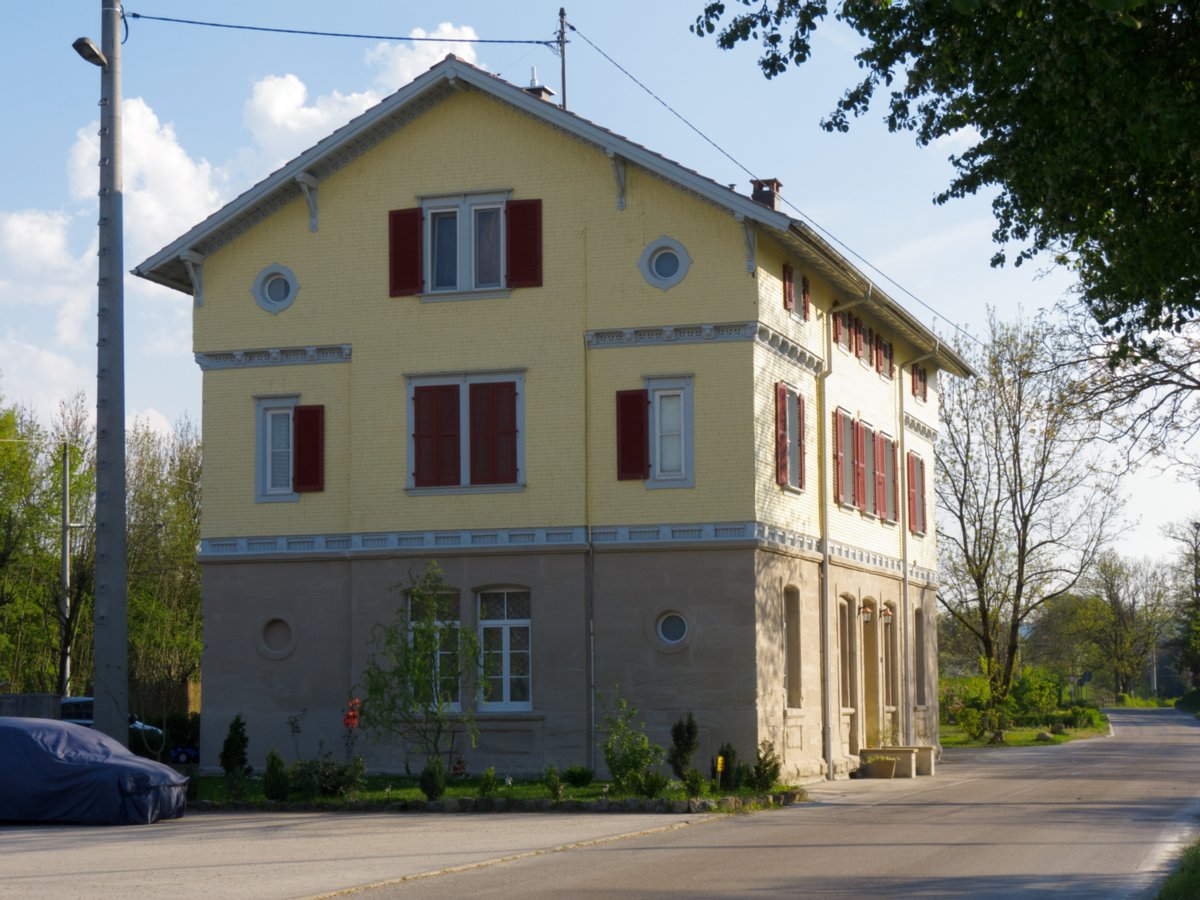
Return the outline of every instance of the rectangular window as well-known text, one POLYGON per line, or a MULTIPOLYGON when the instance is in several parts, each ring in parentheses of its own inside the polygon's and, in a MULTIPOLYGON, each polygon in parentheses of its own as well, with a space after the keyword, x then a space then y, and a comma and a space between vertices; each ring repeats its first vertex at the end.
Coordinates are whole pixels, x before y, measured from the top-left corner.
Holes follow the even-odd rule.
POLYGON ((485 194, 464 194, 424 198, 420 207, 389 212, 389 292, 392 297, 420 294, 449 296, 542 285, 542 218, 540 199, 510 200, 507 191, 485 194))
POLYGON ((521 425, 523 418, 523 374, 410 377, 409 420, 411 424, 409 440, 409 488, 433 488, 452 489, 523 485, 524 446, 521 425))
POLYGON ((777 382, 776 390, 776 480, 779 485, 799 490, 805 488, 805 408, 804 399, 794 387, 784 382, 777 382))
POLYGON ((896 474, 896 444, 890 437, 877 433, 874 440, 875 448, 873 468, 874 472, 875 490, 873 509, 878 516, 886 521, 896 522, 896 493, 897 489, 896 474))
POLYGON ((784 309, 790 311, 794 310, 795 302, 795 291, 794 270, 791 265, 785 263, 783 266, 782 278, 783 292, 783 305, 784 309))
POLYGON ((856 476, 855 451, 857 430, 855 420, 847 413, 839 409, 834 412, 834 485, 836 502, 855 505, 857 496, 855 486, 856 476))
POLYGON ((479 638, 481 654, 481 674, 482 694, 480 701, 480 710, 528 710, 532 708, 532 686, 531 605, 530 592, 523 590, 496 590, 481 592, 478 597, 479 638))
POLYGON ((854 702, 852 694, 851 663, 853 658, 850 643, 853 630, 851 607, 846 601, 839 601, 838 631, 840 704, 843 709, 853 708, 854 702))
POLYGON ((916 398, 926 402, 927 398, 928 379, 927 371, 924 367, 914 364, 911 367, 910 374, 912 395, 916 398))
POLYGON ((862 490, 860 509, 872 515, 877 514, 877 479, 876 437, 875 433, 869 425, 863 423, 861 427, 863 459, 863 476, 861 484, 862 490))
POLYGON ((802 706, 802 665, 801 648, 802 632, 800 597, 798 589, 794 587, 787 587, 784 592, 785 646, 786 667, 785 671, 787 707, 798 708, 802 706))
POLYGON ((275 397, 256 400, 256 501, 261 502, 280 502, 297 501, 299 493, 324 491, 324 406, 300 405, 298 396, 275 397))
POLYGON ((921 457, 911 451, 907 458, 908 506, 909 530, 916 534, 925 534, 927 525, 926 518, 926 503, 925 464, 921 457))
POLYGON ((667 378, 646 378, 644 390, 617 391, 617 464, 619 480, 642 480, 648 488, 694 487, 692 388, 691 375, 667 378))

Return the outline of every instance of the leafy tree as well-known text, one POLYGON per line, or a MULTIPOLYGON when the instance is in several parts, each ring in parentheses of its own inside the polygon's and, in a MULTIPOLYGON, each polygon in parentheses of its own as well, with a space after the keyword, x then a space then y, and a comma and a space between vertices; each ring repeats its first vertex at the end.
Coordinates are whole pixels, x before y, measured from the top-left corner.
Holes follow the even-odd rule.
POLYGON ((1110 551, 1100 556, 1086 581, 1098 601, 1089 633, 1113 679, 1113 689, 1116 694, 1132 694, 1148 666, 1164 622, 1167 609, 1167 584, 1160 567, 1147 562, 1129 563, 1110 551))
POLYGON ((1075 701, 1080 677, 1101 668, 1105 662, 1092 636, 1100 614, 1098 597, 1067 593, 1044 603, 1033 623, 1025 644, 1025 660, 1051 673, 1058 682, 1060 704, 1063 691, 1069 689, 1075 701))
MULTIPOLYGON (((1046 250, 1076 269, 1085 306, 1125 353, 1141 345, 1143 334, 1178 330, 1200 313, 1200 242, 1194 239, 1200 212, 1200 9, 1192 0, 970 0, 842 0, 833 14, 865 39, 856 59, 864 73, 861 82, 850 86, 822 124, 828 130, 846 131, 851 118, 867 112, 878 90, 888 91, 886 121, 890 131, 911 131, 923 147, 951 134, 969 134, 974 145, 950 159, 957 174, 935 202, 994 190, 996 265, 1005 263, 1007 242, 1020 242, 1016 265, 1046 250)), ((691 29, 701 37, 716 33, 717 45, 727 49, 749 40, 761 42, 760 68, 771 78, 812 55, 812 34, 830 12, 828 0, 739 0, 745 10, 726 19, 726 2, 707 2, 691 29)))
POLYGON ((974 637, 994 705, 1005 701, 1017 670, 1023 634, 1045 604, 1072 592, 1094 561, 1105 539, 1105 528, 1117 506, 1115 476, 1106 471, 1096 437, 1098 423, 1076 401, 1071 373, 1059 364, 1057 348, 1040 321, 1003 325, 990 316, 988 341, 973 363, 980 377, 972 381, 953 379, 941 387, 944 423, 936 449, 936 492, 940 509, 938 533, 942 583, 939 599, 945 610, 974 637))
MULTIPOLYGON (((610 775, 618 792, 623 793, 640 793, 644 786, 643 782, 657 774, 656 770, 664 756, 663 748, 651 742, 645 733, 643 724, 638 721, 638 710, 621 697, 614 686, 611 701, 605 703, 603 755, 610 775)), ((653 778, 653 784, 658 785, 658 778, 653 778)))
POLYGON ((1181 674, 1185 676, 1193 689, 1200 688, 1200 516, 1172 529, 1171 535, 1180 545, 1179 559, 1175 568, 1176 590, 1176 620, 1178 633, 1179 663, 1181 674))
POLYGON ((458 595, 445 585, 438 565, 431 561, 419 576, 413 576, 393 621, 373 627, 370 652, 361 678, 363 701, 361 722, 368 733, 379 737, 398 738, 425 755, 427 766, 453 747, 454 738, 460 728, 465 730, 473 747, 479 735, 470 703, 462 702, 473 682, 478 665, 478 641, 474 633, 459 626, 458 595))

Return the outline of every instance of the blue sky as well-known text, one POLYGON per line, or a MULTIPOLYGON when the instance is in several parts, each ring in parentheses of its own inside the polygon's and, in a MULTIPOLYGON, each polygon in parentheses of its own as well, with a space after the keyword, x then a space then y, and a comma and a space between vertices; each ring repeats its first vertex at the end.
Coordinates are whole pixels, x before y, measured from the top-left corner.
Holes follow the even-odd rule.
MULTIPOLYGON (((750 176, 780 178, 788 202, 891 279, 858 264, 929 326, 949 336, 949 321, 978 334, 990 305, 1004 318, 1033 314, 1064 296, 1072 282, 1066 273, 1037 267, 990 269, 992 223, 988 197, 935 206, 931 199, 952 177, 947 155, 966 147, 965 141, 918 149, 910 135, 888 135, 878 112, 858 121, 849 134, 827 134, 817 124, 859 72, 852 59, 857 36, 833 23, 817 37, 811 62, 769 82, 761 76, 753 46, 727 52, 687 31, 704 0, 638 3, 621 0, 567 2, 567 19, 577 30, 567 48, 567 108, 717 180, 748 192, 750 176), (721 149, 715 148, 604 58, 588 41, 613 58, 721 149)), ((132 267, 241 191, 450 52, 517 83, 528 84, 533 66, 542 82, 560 92, 560 59, 544 46, 521 44, 439 44, 267 34, 131 19, 123 53, 126 268, 132 267)), ((50 420, 60 398, 80 390, 94 397, 98 70, 79 59, 69 45, 79 35, 100 39, 100 3, 93 0, 47 0, 8 8, 9 46, 0 58, 6 140, 0 143, 5 188, 0 197, 0 395, 50 420)), ((125 13, 272 27, 401 36, 425 35, 521 40, 551 39, 558 26, 558 4, 483 2, 404 3, 352 0, 337 3, 207 0, 126 0, 125 13)), ((200 378, 190 348, 190 298, 131 277, 126 282, 127 412, 166 428, 184 415, 199 420, 200 378)), ((1169 481, 1148 482, 1131 514, 1144 522, 1125 552, 1156 553, 1158 526, 1200 506, 1195 485, 1188 505, 1169 481), (1152 499, 1168 489, 1175 492, 1174 514, 1152 499)))

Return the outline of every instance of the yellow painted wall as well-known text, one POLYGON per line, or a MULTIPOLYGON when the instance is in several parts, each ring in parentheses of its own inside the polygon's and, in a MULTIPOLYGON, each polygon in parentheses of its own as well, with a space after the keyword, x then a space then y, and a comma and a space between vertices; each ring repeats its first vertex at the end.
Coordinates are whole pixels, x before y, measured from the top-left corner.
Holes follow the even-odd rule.
POLYGON ((319 185, 319 232, 310 232, 307 206, 299 198, 205 259, 205 303, 195 311, 194 349, 205 352, 347 343, 353 346, 353 363, 211 371, 205 375, 205 438, 209 473, 204 500, 204 536, 539 526, 584 523, 583 465, 590 458, 592 484, 623 499, 603 506, 609 522, 651 522, 748 518, 753 514, 751 475, 729 477, 735 453, 726 448, 735 429, 699 433, 696 490, 652 491, 615 481, 613 396, 616 387, 640 386, 640 372, 695 373, 697 416, 733 413, 746 419, 738 459, 750 458, 752 405, 735 388, 736 373, 748 387, 752 356, 749 344, 592 352, 596 380, 585 400, 584 333, 590 328, 742 321, 756 318, 756 280, 745 272, 742 229, 733 216, 629 165, 626 209, 618 212, 612 166, 603 151, 551 129, 475 91, 452 96, 319 185), (543 201, 544 287, 514 290, 508 298, 430 302, 388 296, 387 211, 415 206, 423 195, 494 190, 543 201), (524 370, 526 487, 518 493, 411 496, 407 493, 407 375, 481 371, 524 370), (300 391, 305 402, 327 379, 345 386, 327 413, 327 487, 323 495, 305 495, 292 504, 255 504, 253 394, 300 391), (684 282, 666 293, 644 282, 637 264, 645 245, 665 234, 683 243, 694 261, 684 282), (291 267, 300 287, 293 305, 275 316, 256 306, 250 290, 257 273, 273 262, 291 267), (596 410, 590 451, 585 458, 584 408, 596 410))

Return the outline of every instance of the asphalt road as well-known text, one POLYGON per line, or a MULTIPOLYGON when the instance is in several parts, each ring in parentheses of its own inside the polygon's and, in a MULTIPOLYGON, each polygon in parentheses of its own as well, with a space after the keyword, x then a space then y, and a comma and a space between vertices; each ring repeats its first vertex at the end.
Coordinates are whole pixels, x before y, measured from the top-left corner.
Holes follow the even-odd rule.
POLYGON ((1200 722, 1170 710, 1113 712, 1114 736, 1052 747, 948 752, 934 779, 842 782, 809 786, 815 802, 784 810, 734 817, 619 815, 448 815, 198 814, 144 828, 0 827, 0 897, 43 898, 171 897, 294 898, 356 890, 364 898, 611 897, 1015 897, 1149 897, 1178 850, 1200 827, 1200 722))

